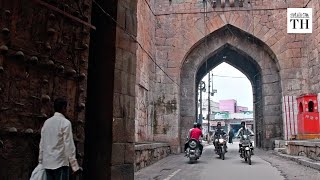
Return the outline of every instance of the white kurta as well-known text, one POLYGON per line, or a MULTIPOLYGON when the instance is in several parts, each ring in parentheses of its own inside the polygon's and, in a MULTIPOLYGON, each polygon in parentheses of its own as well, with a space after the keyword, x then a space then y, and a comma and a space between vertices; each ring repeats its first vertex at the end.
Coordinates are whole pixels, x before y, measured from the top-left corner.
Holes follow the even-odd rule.
POLYGON ((56 169, 63 166, 69 166, 69 162, 74 172, 79 169, 79 167, 76 158, 76 150, 73 139, 72 128, 70 121, 66 119, 64 115, 60 113, 56 112, 53 117, 46 120, 42 128, 41 133, 41 138, 39 148, 40 149, 39 154, 39 161, 45 169, 56 169))

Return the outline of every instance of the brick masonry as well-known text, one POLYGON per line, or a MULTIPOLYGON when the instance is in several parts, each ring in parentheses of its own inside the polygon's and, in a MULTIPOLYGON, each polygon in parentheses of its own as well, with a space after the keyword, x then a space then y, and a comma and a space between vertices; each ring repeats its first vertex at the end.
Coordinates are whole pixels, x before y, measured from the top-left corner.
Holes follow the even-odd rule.
POLYGON ((312 159, 318 161, 320 160, 320 142, 318 141, 287 141, 286 144, 286 153, 290 155, 299 156, 304 156, 312 159))
POLYGON ((145 144, 136 144, 135 149, 135 171, 137 171, 158 161, 158 160, 162 159, 166 157, 170 154, 170 148, 169 144, 163 143, 147 143, 145 144))
POLYGON ((207 17, 204 23, 204 19, 203 8, 202 1, 191 0, 189 1, 156 1, 154 5, 156 21, 155 26, 156 61, 166 73, 158 69, 156 76, 156 86, 158 98, 167 102, 178 100, 175 106, 177 113, 166 114, 164 105, 156 111, 163 123, 161 128, 169 130, 155 136, 157 140, 170 141, 172 146, 178 145, 184 137, 186 129, 192 126, 196 114, 191 109, 195 109, 194 95, 187 93, 195 91, 192 77, 196 75, 190 72, 196 72, 203 61, 211 55, 217 49, 227 43, 239 49, 256 61, 261 69, 261 76, 262 86, 261 97, 264 102, 260 104, 256 104, 255 108, 262 109, 261 113, 255 113, 262 119, 258 129, 261 129, 261 139, 270 139, 261 145, 265 147, 271 147, 271 140, 283 137, 282 121, 275 122, 275 116, 281 117, 281 95, 297 95, 311 91, 316 92, 320 88, 315 88, 318 84, 315 70, 319 53, 316 49, 319 43, 317 38, 319 30, 317 26, 319 14, 319 3, 310 2, 308 6, 314 8, 314 33, 310 35, 286 34, 286 7, 304 7, 303 2, 294 0, 290 1, 279 1, 271 4, 266 1, 252 1, 250 5, 245 1, 244 7, 236 9, 231 7, 223 8, 219 7, 215 8, 208 7, 207 17), (254 38, 245 40, 240 38, 232 37, 238 35, 233 35, 229 38, 215 37, 214 42, 206 51, 201 47, 206 42, 202 39, 209 34, 208 42, 212 39, 213 34, 228 24, 250 34, 254 38), (192 64, 183 74, 184 63, 188 62, 193 63, 198 59, 202 62, 192 64), (184 78, 192 81, 183 88, 182 82, 184 78), (307 63, 311 56, 314 63, 307 63), (310 41, 313 48, 308 47, 310 41), (189 109, 182 109, 186 105, 189 109), (212 48, 214 44, 217 48, 212 48), (313 80, 313 85, 309 82, 313 80), (186 98, 184 102, 183 94, 186 98), (184 111, 188 114, 183 115, 184 111), (180 88, 176 84, 180 85, 180 88))
POLYGON ((138 142, 153 141, 153 137, 155 109, 154 97, 155 71, 155 65, 153 61, 155 60, 155 26, 150 26, 150 24, 154 24, 155 20, 154 11, 151 7, 153 7, 154 1, 138 1, 138 7, 138 23, 137 27, 139 32, 144 32, 142 33, 138 33, 137 40, 142 45, 138 47, 137 54, 137 64, 136 69, 137 73, 136 80, 136 103, 135 110, 136 108, 135 123, 135 140, 138 142))
MULTIPOLYGON (((202 1, 196 0, 147 0, 143 1, 131 0, 118 0, 118 17, 115 66, 113 136, 111 175, 116 179, 133 179, 135 156, 134 142, 155 141, 168 142, 173 153, 179 153, 186 133, 195 119, 195 87, 202 63, 209 58, 219 58, 219 52, 238 54, 242 61, 229 60, 236 67, 245 71, 254 85, 257 126, 260 132, 261 139, 268 139, 260 145, 269 148, 273 139, 283 137, 282 121, 276 122, 274 116, 281 116, 281 96, 295 96, 305 93, 319 93, 320 85, 318 70, 320 46, 320 9, 318 1, 311 1, 307 6, 313 8, 314 18, 312 34, 286 34, 286 7, 303 7, 305 2, 300 0, 277 0, 271 4, 268 0, 245 1, 243 7, 208 7, 207 16, 204 20, 202 1), (254 76, 255 71, 261 73, 259 77, 254 76), (253 67, 245 69, 245 64, 253 67), (203 37, 208 37, 205 42, 203 37)), ((8 55, 0 55, 0 96, 1 110, 0 115, 1 139, 9 148, 22 141, 20 137, 29 138, 27 142, 37 145, 37 135, 43 119, 51 113, 49 109, 51 101, 46 102, 47 97, 41 95, 48 95, 52 99, 57 96, 66 94, 72 105, 68 113, 75 125, 75 137, 79 143, 78 148, 81 156, 83 151, 84 123, 83 103, 86 98, 86 79, 76 84, 73 68, 73 60, 80 63, 77 73, 86 75, 88 54, 89 28, 69 19, 65 20, 61 15, 49 12, 46 8, 35 6, 28 1, 21 1, 22 5, 7 1, 1 1, 0 6, 1 17, 0 25, 2 33, 0 43, 2 53, 7 52, 5 44, 8 48, 8 55), (46 68, 52 66, 52 61, 57 70, 61 70, 60 64, 64 67, 66 73, 61 74, 49 73, 46 68), (41 18, 31 18, 21 21, 22 17, 33 17, 42 13, 41 18), (27 128, 33 129, 34 135, 25 135, 27 128), (30 63, 20 61, 23 54, 30 63), (8 129, 15 131, 13 127, 17 129, 17 133, 9 133, 8 129), (39 59, 37 65, 32 64, 38 60, 31 56, 35 56, 39 59), (75 46, 78 53, 73 53, 75 46)), ((13 171, 0 172, 5 178, 8 174, 14 179, 25 178, 36 163, 36 150, 30 148, 25 151, 26 156, 15 156, 23 153, 24 143, 14 151, 1 148, 0 162, 5 162, 6 158, 19 157, 14 161, 19 164, 28 161, 33 165, 22 168, 17 168, 19 172, 14 172, 13 164, 7 164, 7 168, 13 171)), ((81 17, 78 12, 69 12, 90 23, 92 1, 84 0, 83 5, 85 16, 81 17)), ((218 65, 218 61, 210 60, 211 67, 218 65)), ((71 7, 76 6, 73 1, 65 1, 71 7)))
POLYGON ((111 164, 111 175, 112 179, 133 179, 135 155, 134 145, 135 139, 135 117, 136 95, 135 90, 137 59, 137 52, 138 48, 137 39, 137 0, 118 0, 117 16, 118 26, 117 25, 115 72, 113 110, 114 108, 113 129, 113 138, 111 164))

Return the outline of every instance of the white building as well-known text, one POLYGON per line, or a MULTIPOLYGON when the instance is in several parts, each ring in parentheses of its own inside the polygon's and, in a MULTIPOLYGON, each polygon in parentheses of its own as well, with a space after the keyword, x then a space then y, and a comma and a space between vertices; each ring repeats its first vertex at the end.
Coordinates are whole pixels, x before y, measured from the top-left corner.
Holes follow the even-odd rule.
MULTIPOLYGON (((207 119, 208 113, 208 99, 203 99, 202 106, 202 113, 203 119, 207 119)), ((214 100, 210 100, 210 106, 211 114, 214 114, 215 112, 219 112, 219 103, 217 102, 212 101, 214 100)), ((200 103, 198 103, 198 114, 200 114, 200 103)))

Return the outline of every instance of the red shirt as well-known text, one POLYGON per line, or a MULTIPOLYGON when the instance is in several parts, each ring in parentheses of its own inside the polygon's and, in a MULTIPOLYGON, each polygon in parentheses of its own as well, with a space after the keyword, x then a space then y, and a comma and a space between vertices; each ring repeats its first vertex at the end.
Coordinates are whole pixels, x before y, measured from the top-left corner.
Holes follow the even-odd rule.
POLYGON ((202 136, 202 130, 198 128, 195 128, 191 131, 190 135, 190 139, 195 139, 199 141, 200 136, 202 136))

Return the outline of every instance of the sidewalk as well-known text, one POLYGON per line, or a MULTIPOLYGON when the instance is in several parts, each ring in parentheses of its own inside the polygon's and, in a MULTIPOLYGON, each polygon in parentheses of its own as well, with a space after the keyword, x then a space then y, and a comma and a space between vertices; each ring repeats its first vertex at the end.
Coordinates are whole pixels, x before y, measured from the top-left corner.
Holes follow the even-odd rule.
POLYGON ((296 156, 285 154, 282 152, 281 153, 281 149, 276 148, 273 152, 273 154, 274 154, 280 157, 297 162, 299 164, 315 169, 320 171, 320 161, 318 161, 302 156, 296 156))

